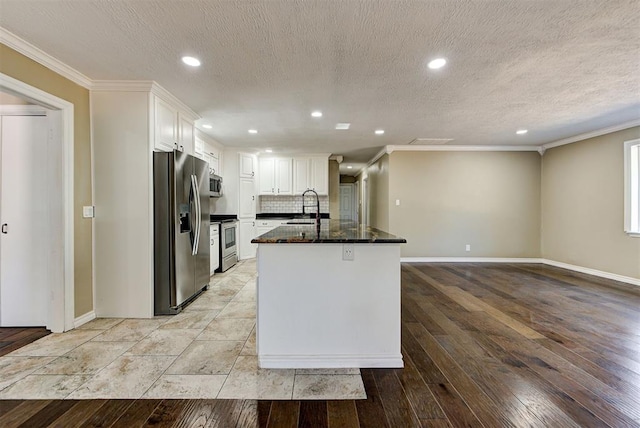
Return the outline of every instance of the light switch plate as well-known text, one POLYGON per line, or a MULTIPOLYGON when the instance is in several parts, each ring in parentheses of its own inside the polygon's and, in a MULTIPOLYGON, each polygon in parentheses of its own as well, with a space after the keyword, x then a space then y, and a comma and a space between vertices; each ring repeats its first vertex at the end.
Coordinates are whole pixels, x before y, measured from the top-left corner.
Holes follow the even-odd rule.
POLYGON ((400 200, 398 199, 397 198, 395 202, 396 206, 400 206, 400 200))
POLYGON ((94 206, 83 206, 83 218, 94 218, 94 206))

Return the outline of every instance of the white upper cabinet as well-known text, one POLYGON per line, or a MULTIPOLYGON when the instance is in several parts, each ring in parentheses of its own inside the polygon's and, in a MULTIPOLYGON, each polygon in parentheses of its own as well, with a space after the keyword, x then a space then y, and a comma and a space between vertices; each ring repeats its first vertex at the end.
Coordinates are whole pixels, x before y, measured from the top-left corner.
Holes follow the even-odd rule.
POLYGON ((251 178, 255 177, 255 156, 250 154, 244 153, 239 153, 239 173, 240 177, 251 178))
POLYGON ((208 161, 205 156, 205 148, 204 150, 205 145, 204 141, 197 137, 195 137, 194 144, 194 156, 195 156, 206 161, 208 161))
POLYGON ((276 181, 275 162, 275 158, 259 158, 259 177, 259 195, 270 195, 275 194, 276 181))
POLYGON ((322 157, 312 157, 310 161, 310 188, 316 191, 320 195, 328 195, 329 186, 328 183, 328 158, 322 157))
POLYGON ((168 103, 156 96, 154 96, 154 100, 155 124, 154 128, 155 132, 154 147, 156 150, 163 151, 172 151, 178 148, 178 110, 168 103))
POLYGON ((301 194, 309 188, 308 181, 309 183, 310 163, 310 159, 306 157, 297 157, 293 159, 293 193, 297 195, 301 194))
POLYGON ((276 194, 281 195, 291 195, 293 186, 292 185, 292 158, 276 158, 275 162, 276 194))
POLYGON ((268 158, 259 158, 259 195, 291 195, 293 187, 292 184, 292 159, 288 157, 272 157, 268 158))
POLYGON ((194 121, 183 115, 184 114, 178 113, 179 122, 178 143, 180 150, 188 154, 194 154, 194 146, 195 138, 194 125, 194 121))
POLYGON ((302 156, 293 158, 293 194, 301 194, 305 191, 310 189, 314 190, 320 195, 328 195, 328 157, 320 156, 302 156))
POLYGON ((154 138, 154 149, 160 151, 172 151, 176 149, 189 154, 194 154, 195 148, 195 137, 194 120, 188 115, 156 95, 153 96, 154 138))

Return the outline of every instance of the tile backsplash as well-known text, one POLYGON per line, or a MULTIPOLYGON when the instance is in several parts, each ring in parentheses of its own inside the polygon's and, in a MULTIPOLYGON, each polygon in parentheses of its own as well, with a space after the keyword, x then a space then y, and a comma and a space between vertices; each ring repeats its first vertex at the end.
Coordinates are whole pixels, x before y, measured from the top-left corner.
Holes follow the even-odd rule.
MULTIPOLYGON (((259 197, 259 203, 258 212, 263 213, 302 213, 302 196, 279 196, 263 195, 259 197)), ((329 213, 329 200, 328 196, 320 196, 319 199, 321 212, 325 213, 329 213)), ((315 202, 315 197, 305 196, 305 205, 313 205, 315 202)), ((305 212, 315 212, 315 206, 305 208, 305 212)))

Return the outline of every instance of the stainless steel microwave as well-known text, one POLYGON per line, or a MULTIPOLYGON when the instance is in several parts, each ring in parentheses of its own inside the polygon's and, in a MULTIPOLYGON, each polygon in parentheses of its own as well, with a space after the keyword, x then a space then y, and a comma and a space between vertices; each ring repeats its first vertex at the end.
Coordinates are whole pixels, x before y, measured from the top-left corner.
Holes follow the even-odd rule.
POLYGON ((222 186, 222 181, 223 183, 222 177, 219 176, 214 174, 210 174, 209 179, 210 196, 213 197, 221 197, 223 193, 222 186))

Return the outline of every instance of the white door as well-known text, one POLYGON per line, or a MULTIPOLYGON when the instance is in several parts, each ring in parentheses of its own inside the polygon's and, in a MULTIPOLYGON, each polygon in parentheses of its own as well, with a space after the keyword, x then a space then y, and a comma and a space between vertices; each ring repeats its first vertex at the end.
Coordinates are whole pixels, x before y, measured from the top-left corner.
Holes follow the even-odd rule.
POLYGON ((352 183, 347 185, 340 185, 340 219, 347 220, 356 220, 355 215, 354 193, 354 189, 352 183))
POLYGON ((239 259, 242 260, 250 258, 255 258, 257 250, 257 244, 252 244, 251 241, 256 235, 255 220, 240 220, 239 223, 240 232, 239 243, 239 259))
POLYGON ((47 274, 50 258, 48 253, 50 245, 47 224, 49 209, 46 202, 47 182, 44 170, 48 160, 46 154, 48 128, 46 116, 1 116, 1 180, 0 213, 2 228, 0 236, 0 326, 46 326, 48 319, 49 286, 50 282, 47 274))
POLYGON ((259 184, 259 195, 271 195, 276 193, 276 185, 275 158, 260 158, 259 161, 258 180, 259 184))

